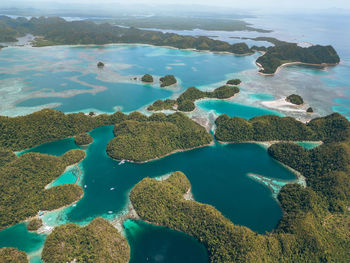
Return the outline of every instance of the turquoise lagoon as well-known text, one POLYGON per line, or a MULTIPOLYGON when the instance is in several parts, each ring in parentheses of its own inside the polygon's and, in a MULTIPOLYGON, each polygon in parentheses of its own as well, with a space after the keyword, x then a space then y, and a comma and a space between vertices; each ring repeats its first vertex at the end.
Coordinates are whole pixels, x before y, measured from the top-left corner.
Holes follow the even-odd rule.
POLYGON ((279 112, 257 107, 246 105, 241 104, 229 101, 215 100, 202 100, 195 103, 201 109, 207 112, 210 111, 214 111, 217 115, 226 114, 232 117, 241 117, 247 119, 258 116, 267 115, 272 115, 285 116, 279 112))
MULTIPOLYGON (((176 96, 189 86, 196 86, 202 89, 215 88, 225 83, 229 78, 242 78, 241 93, 235 99, 236 103, 224 101, 201 101, 197 104, 205 113, 209 111, 248 118, 265 114, 281 114, 270 110, 262 109, 259 101, 276 99, 295 93, 300 94, 321 116, 337 110, 350 118, 350 93, 348 37, 344 38, 344 26, 339 19, 332 18, 332 22, 319 24, 315 21, 320 30, 313 30, 309 21, 287 17, 252 21, 256 25, 272 25, 267 27, 280 27, 278 33, 262 34, 280 37, 286 40, 308 41, 323 44, 333 44, 342 58, 341 65, 323 70, 299 66, 284 68, 274 77, 258 76, 255 62, 258 54, 242 57, 232 55, 178 50, 144 45, 75 46, 64 46, 37 48, 21 47, 4 48, 0 52, 0 94, 3 102, 0 106, 0 114, 12 116, 26 114, 48 106, 67 112, 84 111, 112 112, 119 109, 125 112, 142 109, 156 100, 176 96), (160 76, 173 73, 180 81, 177 87, 162 89, 156 85, 145 85, 132 79, 147 73, 160 76), (102 60, 106 65, 103 70, 98 70, 95 64, 102 60)), ((234 223, 247 226, 260 233, 273 230, 283 213, 275 199, 277 189, 287 183, 295 180, 295 175, 268 156, 266 149, 256 144, 239 144, 215 145, 171 155, 162 159, 142 164, 127 163, 120 165, 106 155, 105 146, 113 136, 111 126, 96 128, 91 132, 94 142, 86 149, 87 157, 80 164, 83 174, 80 183, 83 187, 85 195, 76 205, 63 210, 45 214, 44 220, 49 226, 72 222, 84 225, 97 216, 112 219, 127 212, 129 193, 133 186, 145 177, 157 177, 178 170, 183 171, 191 182, 194 197, 197 201, 213 205, 234 223), (252 174, 267 180, 252 179, 252 174)), ((131 247, 131 262, 144 262, 146 258, 168 262, 178 259, 182 262, 207 262, 206 253, 198 242, 185 234, 165 228, 153 226, 141 221, 124 221, 125 232, 131 247), (198 261, 186 260, 189 250, 198 261), (181 247, 182 253, 174 254, 173 246, 181 247), (165 250, 158 249, 163 245, 170 244, 165 250)), ((22 223, 0 231, 0 246, 14 246, 32 255, 31 262, 40 262, 38 255, 46 236, 28 232, 22 223)), ((72 137, 36 147, 24 152, 33 151, 58 155, 76 147, 72 137)), ((74 182, 74 175, 68 170, 51 185, 74 182)), ((315 146, 303 144, 306 148, 315 146)))
POLYGON ((212 85, 216 87, 227 80, 229 76, 241 71, 256 68, 254 62, 258 55, 246 56, 241 57, 228 54, 217 54, 206 52, 199 52, 141 45, 109 45, 105 46, 61 46, 37 48, 23 47, 11 47, 0 50, 0 95, 4 96, 5 104, 0 107, 0 114, 13 116, 30 113, 45 107, 50 107, 65 112, 93 111, 110 113, 119 110, 130 112, 142 108, 158 99, 164 99, 172 96, 176 96, 190 86, 204 86, 212 85), (153 85, 146 85, 134 79, 148 72, 156 77, 172 74, 176 76, 179 82, 177 87, 161 89, 157 83, 153 85), (96 67, 97 61, 103 61, 106 65, 102 70, 96 67))
MULTIPOLYGON (((133 186, 145 177, 157 177, 178 170, 183 171, 188 177, 192 185, 192 190, 194 197, 197 201, 213 205, 236 224, 245 225, 260 233, 273 230, 283 214, 271 191, 264 185, 250 178, 248 174, 253 173, 280 181, 295 181, 295 175, 271 158, 267 153, 265 148, 256 144, 229 144, 225 145, 217 144, 189 151, 177 153, 158 160, 141 164, 133 163, 126 163, 122 165, 108 157, 105 151, 106 145, 113 136, 113 126, 104 126, 89 132, 95 141, 86 149, 87 156, 80 165, 83 171, 83 177, 81 181, 84 191, 84 197, 75 205, 60 211, 46 214, 43 219, 48 225, 54 225, 72 222, 84 225, 99 215, 110 220, 126 212, 128 204, 128 195, 133 186), (254 162, 254 167, 250 164, 254 162)), ((173 238, 176 245, 179 242, 186 242, 197 258, 203 257, 203 252, 197 241, 169 229, 162 229, 159 234, 155 236, 152 244, 143 253, 139 249, 141 240, 146 240, 153 227, 142 223, 136 223, 141 232, 139 235, 132 235, 125 230, 132 248, 132 257, 135 261, 147 255, 154 257, 159 254, 167 259, 174 256, 174 250, 164 250, 164 252, 154 249, 155 244, 161 244, 165 236, 169 236, 169 243, 173 238)), ((52 148, 52 153, 59 155, 70 149, 76 148, 71 139, 65 139, 36 147, 27 151, 50 153, 48 149, 52 148)), ((10 246, 20 247, 20 243, 11 243, 11 238, 21 236, 21 242, 32 243, 26 229, 22 228, 20 232, 14 230, 18 225, 0 232, 8 231, 7 235, 0 237, 1 246, 10 246)), ((27 252, 36 252, 40 244, 38 240, 27 252)), ((33 233, 42 242, 45 237, 33 233)), ((65 178, 65 174, 57 180, 65 178)), ((185 256, 187 250, 183 250, 185 256)))

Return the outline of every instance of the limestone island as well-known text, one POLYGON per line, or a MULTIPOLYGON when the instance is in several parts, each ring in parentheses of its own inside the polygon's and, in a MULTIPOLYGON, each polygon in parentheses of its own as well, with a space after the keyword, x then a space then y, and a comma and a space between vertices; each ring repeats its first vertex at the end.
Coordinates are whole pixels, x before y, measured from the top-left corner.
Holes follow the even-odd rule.
POLYGON ((332 115, 315 119, 306 125, 290 118, 282 118, 274 116, 256 117, 247 122, 245 127, 239 124, 244 120, 236 117, 231 118, 222 114, 217 121, 218 130, 215 136, 222 141, 244 141, 312 139, 322 140, 323 144, 310 150, 291 142, 276 143, 269 147, 268 152, 275 159, 301 173, 306 179, 306 187, 296 184, 287 184, 282 188, 277 197, 283 212, 283 217, 271 233, 261 234, 255 233, 247 227, 235 225, 212 206, 191 200, 185 200, 184 196, 191 190, 190 182, 182 172, 174 172, 167 180, 159 181, 155 179, 145 178, 132 189, 130 196, 131 202, 137 213, 143 220, 181 231, 193 236, 207 248, 211 262, 321 262, 325 259, 334 262, 347 262, 350 258, 350 236, 343 233, 349 233, 350 214, 348 207, 350 196, 350 144, 350 124, 348 120, 339 114, 332 115))
POLYGON ((305 111, 308 113, 313 113, 314 111, 312 107, 310 107, 305 111))
POLYGON ((239 79, 232 79, 230 80, 229 80, 225 83, 228 85, 232 85, 236 86, 241 84, 241 80, 239 79))
POLYGON ((168 116, 162 113, 157 113, 147 117, 141 114, 135 118, 130 113, 126 120, 115 125, 114 130, 115 137, 108 143, 106 151, 111 158, 119 160, 127 160, 135 162, 144 162, 160 158, 175 152, 187 150, 203 146, 208 145, 212 142, 212 138, 205 128, 201 126, 183 114, 181 113, 175 113, 168 116))
POLYGON ((87 133, 81 133, 83 134, 76 135, 74 138, 75 143, 79 146, 83 146, 91 144, 93 142, 93 138, 87 133))
POLYGON ((120 27, 107 23, 99 24, 92 21, 67 21, 60 17, 35 17, 28 19, 24 17, 12 18, 5 16, 0 16, 0 22, 3 26, 0 30, 0 42, 13 42, 17 41, 16 37, 26 34, 32 34, 38 36, 32 44, 36 47, 59 45, 86 45, 90 44, 99 45, 117 43, 121 43, 148 44, 158 46, 168 46, 181 49, 193 49, 201 51, 226 52, 241 55, 249 55, 254 53, 246 43, 240 43, 230 44, 227 42, 211 39, 210 37, 202 36, 196 37, 171 33, 171 34, 158 31, 139 29, 135 27, 120 27), (7 38, 5 33, 10 33, 7 38))
POLYGON ((302 105, 304 103, 303 99, 300 95, 294 94, 290 95, 286 98, 286 101, 296 105, 302 105))
POLYGON ((160 84, 161 82, 160 86, 162 87, 166 87, 176 84, 177 82, 176 77, 175 79, 174 75, 167 75, 165 76, 160 78, 160 84))
POLYGON ((339 56, 335 50, 332 46, 322 46, 318 45, 312 46, 305 48, 301 47, 294 43, 287 43, 287 44, 275 46, 267 48, 266 53, 257 59, 256 64, 261 68, 259 72, 265 75, 274 75, 278 69, 282 66, 300 64, 325 67, 323 66, 335 65, 339 64, 340 60, 339 56))
POLYGON ((106 220, 102 218, 96 218, 86 226, 82 227, 72 223, 67 224, 56 227, 51 234, 49 234, 45 242, 42 254, 42 258, 45 263, 68 262, 92 262, 107 263, 111 262, 120 263, 124 263, 129 262, 130 254, 130 248, 126 239, 106 220))
POLYGON ((28 232, 29 231, 37 231, 41 226, 42 228, 43 223, 41 219, 39 218, 35 218, 31 220, 30 220, 27 225, 28 232))
POLYGON ((0 196, 0 205, 1 209, 0 218, 0 230, 25 220, 36 216, 39 211, 47 211, 57 209, 73 203, 80 199, 84 193, 80 186, 71 184, 61 185, 47 189, 44 187, 60 176, 65 171, 66 167, 79 162, 85 157, 85 152, 81 150, 77 149, 68 152, 60 156, 55 156, 37 153, 26 153, 14 159, 6 161, 2 160, 3 165, 0 170, 0 183, 1 187, 0 196))
POLYGON ((225 85, 210 91, 202 91, 194 87, 190 87, 175 100, 168 99, 163 101, 159 100, 156 101, 146 109, 149 111, 172 110, 176 110, 186 112, 191 112, 196 108, 194 103, 196 100, 208 98, 223 99, 227 99, 232 97, 239 93, 239 88, 235 86, 225 85))
POLYGON ((141 81, 144 82, 149 83, 153 83, 154 81, 153 76, 149 74, 144 74, 146 75, 142 76, 141 81))

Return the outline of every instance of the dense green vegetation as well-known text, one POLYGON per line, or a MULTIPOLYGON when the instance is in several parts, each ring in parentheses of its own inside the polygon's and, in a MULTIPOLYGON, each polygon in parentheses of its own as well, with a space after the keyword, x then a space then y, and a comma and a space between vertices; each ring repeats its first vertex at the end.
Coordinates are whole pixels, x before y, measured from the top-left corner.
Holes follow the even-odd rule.
POLYGON ((83 113, 66 114, 52 109, 46 109, 24 116, 14 117, 0 116, 0 147, 10 149, 15 151, 22 150, 45 143, 77 135, 91 130, 97 127, 105 125, 113 125, 120 120, 124 120, 125 116, 123 113, 119 112, 109 115, 103 114, 96 116, 88 116, 83 113))
POLYGON ((9 27, 4 28, 0 27, 0 42, 16 42, 17 40, 17 33, 16 31, 9 27))
POLYGON ((306 111, 309 113, 313 113, 314 111, 312 107, 309 107, 306 111))
POLYGON ((108 155, 115 159, 121 160, 124 159, 138 162, 142 162, 162 157, 177 150, 185 150, 209 144, 212 140, 211 136, 206 131, 204 128, 181 113, 175 113, 169 116, 159 113, 151 115, 148 119, 145 115, 141 115, 134 119, 130 118, 125 121, 115 125, 114 131, 115 137, 108 143, 107 150, 108 155))
POLYGON ((215 136, 218 140, 228 142, 259 141, 322 141, 326 142, 335 140, 338 141, 342 141, 349 137, 350 131, 346 128, 350 125, 347 120, 339 114, 335 113, 325 117, 315 119, 306 124, 298 121, 291 117, 281 117, 273 115, 268 115, 257 117, 247 120, 237 117, 230 117, 226 115, 219 116, 215 121, 217 126, 215 136))
POLYGON ((330 215, 324 208, 324 200, 309 188, 303 188, 298 185, 288 185, 284 187, 278 197, 285 214, 280 223, 274 232, 263 235, 255 233, 246 227, 234 225, 218 211, 214 207, 189 200, 184 200, 184 196, 191 184, 181 172, 175 172, 166 181, 158 181, 154 179, 145 178, 132 189, 130 196, 131 201, 139 216, 147 221, 183 231, 195 237, 206 246, 211 262, 340 262, 346 262, 350 260, 350 237, 346 234, 349 230, 350 216, 348 211, 344 214, 339 213, 330 215))
MULTIPOLYGON (((249 40, 260 41, 264 41, 269 42, 275 45, 276 46, 281 46, 285 45, 296 44, 294 43, 288 42, 279 40, 275 38, 271 37, 258 37, 252 38, 246 37, 242 37, 238 39, 249 40)), ((238 38, 236 37, 231 37, 234 38, 238 38)), ((262 47, 258 47, 256 48, 260 48, 262 47)))
POLYGON ((332 142, 330 143, 326 143, 320 146, 310 150, 306 150, 301 146, 289 143, 281 143, 272 145, 269 149, 269 154, 276 159, 286 164, 296 170, 300 172, 306 177, 308 185, 316 192, 324 197, 331 212, 338 211, 344 211, 349 203, 350 199, 350 182, 349 178, 350 170, 350 146, 348 142, 332 142))
POLYGON ((13 152, 10 150, 2 148, 0 148, 0 167, 10 162, 11 162, 17 158, 17 157, 14 152, 13 152))
POLYGON ((176 78, 172 75, 167 75, 165 76, 160 78, 161 85, 159 86, 164 87, 170 86, 177 83, 177 82, 176 78))
POLYGON ((144 74, 146 75, 142 76, 141 81, 143 82, 152 83, 154 81, 153 76, 149 74, 144 74))
POLYGON ((49 184, 63 173, 66 167, 82 160, 85 156, 85 152, 81 150, 72 150, 59 157, 36 153, 26 153, 6 164, 0 168, 0 230, 11 225, 15 224, 35 215, 41 210, 53 210, 69 204, 80 199, 83 193, 81 187, 74 185, 60 185, 46 190, 45 186, 49 184))
POLYGON ((104 67, 104 63, 102 62, 98 62, 97 65, 98 68, 103 68, 104 67))
POLYGON ((37 231, 42 225, 42 220, 40 218, 36 218, 34 219, 33 219, 30 221, 29 222, 27 225, 28 232, 29 231, 37 231))
POLYGON ((189 100, 183 100, 178 103, 177 111, 178 110, 184 112, 190 112, 194 110, 196 106, 195 105, 193 101, 189 100))
POLYGON ((129 261, 130 248, 127 241, 107 220, 100 218, 95 218, 89 225, 82 227, 71 223, 56 227, 52 233, 47 237, 42 254, 42 258, 45 263, 78 262, 91 262, 108 263, 112 262, 121 263, 125 263, 129 261))
POLYGON ((17 250, 17 249, 10 247, 2 247, 4 248, 0 248, 0 263, 28 263, 28 260, 25 252, 17 250))
POLYGON ((256 62, 261 65, 262 69, 260 71, 261 73, 270 74, 274 74, 279 66, 285 63, 298 62, 309 64, 321 65, 326 64, 336 64, 340 62, 340 59, 337 53, 332 46, 323 46, 317 45, 306 48, 300 47, 297 44, 291 43, 288 44, 280 45, 268 48, 266 53, 262 56, 258 58, 256 62))
POLYGON ((190 87, 184 92, 176 100, 168 100, 170 99, 164 101, 158 100, 148 107, 149 112, 150 111, 167 110, 171 109, 175 110, 175 108, 180 111, 188 112, 194 110, 195 106, 194 102, 199 99, 206 98, 226 99, 232 97, 239 92, 239 87, 234 86, 225 85, 217 88, 213 91, 202 91, 194 87, 190 87))
POLYGON ((83 133, 81 134, 80 134, 74 137, 75 143, 80 146, 87 145, 93 142, 93 138, 87 133, 83 133))
POLYGON ((4 16, 0 18, 0 28, 7 28, 14 31, 16 35, 22 35, 26 33, 30 33, 37 36, 43 36, 44 38, 38 38, 35 42, 35 46, 56 45, 85 44, 133 43, 138 43, 149 44, 159 46, 170 46, 183 49, 191 49, 215 51, 223 51, 238 54, 248 54, 253 53, 245 43, 240 43, 232 45, 226 42, 212 39, 207 37, 202 37, 184 36, 172 33, 163 33, 158 31, 146 30, 141 30, 133 27, 129 28, 114 26, 108 23, 96 24, 90 21, 74 21, 68 22, 61 18, 57 17, 48 17, 32 18, 28 20, 24 18, 20 18, 12 19, 4 16))
POLYGON ((200 29, 214 31, 254 31, 266 33, 271 31, 267 30, 259 29, 251 27, 248 23, 242 20, 232 19, 236 17, 234 17, 224 18, 223 19, 221 15, 220 18, 199 17, 183 16, 180 17, 176 16, 170 16, 169 17, 167 13, 166 16, 135 17, 112 18, 111 22, 117 25, 139 28, 153 28, 162 29, 183 30, 187 30, 200 29))
POLYGON ((149 111, 153 111, 168 110, 173 110, 175 105, 176 105, 176 100, 167 99, 165 100, 158 100, 156 101, 146 109, 149 111))
POLYGON ((303 99, 300 95, 294 94, 290 95, 286 98, 286 101, 296 105, 302 105, 304 103, 303 99))
POLYGON ((239 79, 233 79, 229 80, 225 83, 228 85, 237 85, 241 84, 241 80, 239 79))

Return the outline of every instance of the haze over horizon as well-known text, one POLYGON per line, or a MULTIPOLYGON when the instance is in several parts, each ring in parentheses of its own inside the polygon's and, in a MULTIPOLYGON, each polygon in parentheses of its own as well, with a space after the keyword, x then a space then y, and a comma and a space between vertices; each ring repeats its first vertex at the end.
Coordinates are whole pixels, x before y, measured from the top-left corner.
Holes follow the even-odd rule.
POLYGON ((0 7, 5 8, 13 7, 16 8, 26 7, 39 8, 41 7, 46 8, 68 8, 80 5, 86 8, 93 6, 97 6, 99 8, 112 7, 109 5, 117 5, 125 7, 129 7, 133 5, 137 5, 159 7, 164 7, 168 5, 181 5, 190 7, 195 6, 210 7, 236 9, 251 9, 255 10, 259 9, 264 11, 277 12, 280 10, 289 10, 287 9, 304 10, 306 9, 311 10, 333 9, 346 10, 350 10, 350 2, 346 0, 317 0, 319 1, 289 0, 282 1, 276 0, 267 0, 263 1, 255 0, 240 1, 236 0, 220 0, 214 2, 210 0, 163 0, 165 1, 157 0, 78 0, 17 0, 13 1, 0 3, 0 7), (271 7, 274 7, 278 9, 271 10, 271 7))

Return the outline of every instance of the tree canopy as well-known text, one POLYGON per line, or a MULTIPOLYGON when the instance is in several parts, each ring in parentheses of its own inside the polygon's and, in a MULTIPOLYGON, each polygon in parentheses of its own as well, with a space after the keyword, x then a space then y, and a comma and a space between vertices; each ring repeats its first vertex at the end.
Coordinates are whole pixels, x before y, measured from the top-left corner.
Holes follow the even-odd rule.
POLYGON ((96 218, 85 227, 81 227, 75 224, 70 223, 56 227, 50 235, 46 239, 42 253, 42 258, 45 263, 68 262, 89 262, 110 263, 108 262, 124 263, 129 261, 130 253, 129 245, 126 239, 119 233, 117 229, 110 224, 107 220, 100 218, 96 218))
POLYGON ((18 158, 6 164, 0 168, 0 209, 2 212, 0 215, 0 229, 2 229, 20 222, 28 218, 36 215, 39 211, 52 210, 68 205, 80 199, 83 193, 81 186, 67 184, 45 189, 46 186, 61 175, 65 171, 66 167, 82 160, 85 156, 85 152, 81 150, 71 150, 60 157, 37 153, 27 153, 22 155, 18 158))
POLYGON ((162 157, 177 150, 185 150, 209 144, 212 140, 211 136, 206 131, 204 128, 181 113, 175 113, 171 115, 159 114, 154 114, 148 118, 143 115, 134 120, 130 119, 115 125, 114 132, 115 137, 107 144, 107 151, 108 155, 115 159, 121 160, 123 159, 138 162, 142 162, 162 157))

